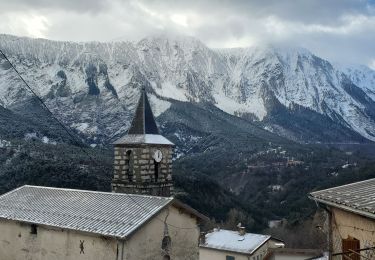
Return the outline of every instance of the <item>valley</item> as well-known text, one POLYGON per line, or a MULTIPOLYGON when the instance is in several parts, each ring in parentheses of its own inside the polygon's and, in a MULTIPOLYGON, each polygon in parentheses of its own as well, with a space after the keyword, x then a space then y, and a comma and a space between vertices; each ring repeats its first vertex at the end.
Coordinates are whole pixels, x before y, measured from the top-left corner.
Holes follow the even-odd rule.
POLYGON ((265 230, 270 220, 285 220, 290 225, 298 226, 311 219, 316 211, 316 205, 306 197, 310 191, 374 177, 375 104, 371 82, 374 72, 367 68, 360 67, 355 70, 346 70, 299 48, 286 49, 270 46, 260 48, 212 50, 196 39, 188 37, 150 37, 138 42, 84 43, 60 42, 0 35, 0 46, 57 118, 70 128, 80 142, 72 139, 40 105, 38 101, 25 88, 4 59, 0 59, 0 190, 4 193, 23 184, 29 184, 109 191, 113 170, 113 152, 111 143, 127 132, 141 88, 145 87, 161 133, 176 145, 173 166, 176 196, 210 218, 210 225, 222 225, 232 229, 233 224, 240 222, 254 232, 265 230))

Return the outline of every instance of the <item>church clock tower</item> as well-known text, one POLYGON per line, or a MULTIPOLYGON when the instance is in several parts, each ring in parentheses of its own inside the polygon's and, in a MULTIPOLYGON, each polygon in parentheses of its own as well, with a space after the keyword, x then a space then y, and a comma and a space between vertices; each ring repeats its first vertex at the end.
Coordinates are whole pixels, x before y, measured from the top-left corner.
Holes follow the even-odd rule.
POLYGON ((114 142, 114 151, 115 155, 114 166, 114 177, 112 181, 112 191, 118 193, 125 193, 161 196, 173 196, 172 169, 172 156, 174 144, 160 134, 151 109, 145 89, 142 89, 141 95, 137 106, 133 120, 129 129, 127 135, 114 142))

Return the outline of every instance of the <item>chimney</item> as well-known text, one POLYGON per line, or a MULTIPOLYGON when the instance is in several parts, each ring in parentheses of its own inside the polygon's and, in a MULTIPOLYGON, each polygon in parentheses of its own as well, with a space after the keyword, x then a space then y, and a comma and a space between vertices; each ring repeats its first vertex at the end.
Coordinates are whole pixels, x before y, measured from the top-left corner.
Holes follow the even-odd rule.
POLYGON ((202 232, 200 233, 199 242, 202 246, 203 245, 206 243, 206 232, 202 232))
POLYGON ((246 230, 245 227, 241 226, 241 223, 240 225, 239 223, 238 228, 239 235, 244 236, 246 234, 246 230))

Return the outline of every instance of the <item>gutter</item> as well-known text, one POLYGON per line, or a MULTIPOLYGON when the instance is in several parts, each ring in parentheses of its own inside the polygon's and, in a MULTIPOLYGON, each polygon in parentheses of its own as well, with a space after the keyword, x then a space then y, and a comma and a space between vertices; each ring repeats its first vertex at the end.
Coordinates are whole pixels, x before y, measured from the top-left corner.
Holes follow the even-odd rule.
POLYGON ((348 206, 332 202, 323 199, 317 198, 315 197, 310 195, 309 198, 313 200, 321 203, 326 205, 342 209, 353 213, 367 217, 373 219, 375 219, 375 214, 361 210, 356 209, 348 206))

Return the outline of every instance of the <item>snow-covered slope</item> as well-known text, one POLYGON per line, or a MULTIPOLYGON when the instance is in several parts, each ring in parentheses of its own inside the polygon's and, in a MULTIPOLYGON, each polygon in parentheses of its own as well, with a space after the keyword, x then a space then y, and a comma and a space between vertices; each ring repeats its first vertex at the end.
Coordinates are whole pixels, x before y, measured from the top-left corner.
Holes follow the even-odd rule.
POLYGON ((350 77, 351 81, 363 90, 369 96, 374 100, 375 100, 375 71, 366 66, 362 65, 352 65, 348 66, 338 65, 344 73, 350 77))
MULTIPOLYGON (((370 90, 375 88, 371 81, 366 80, 366 85, 347 76, 328 62, 303 49, 268 46, 244 49, 212 50, 195 38, 176 36, 159 36, 149 37, 137 42, 86 43, 58 42, 40 39, 23 38, 0 34, 0 48, 6 53, 34 88, 43 98, 51 109, 72 127, 92 138, 94 142, 108 141, 112 137, 123 133, 127 127, 142 85, 148 89, 154 111, 159 115, 168 109, 174 100, 193 102, 209 102, 231 115, 241 116, 262 122, 276 113, 275 108, 280 105, 292 110, 297 105, 307 108, 339 124, 344 128, 349 128, 369 139, 375 140, 375 104, 370 90)), ((3 58, 0 62, 0 105, 10 108, 30 96, 3 58)), ((283 125, 271 126, 267 129, 282 133, 283 125)), ((373 71, 361 73, 361 77, 369 77, 373 71)))

